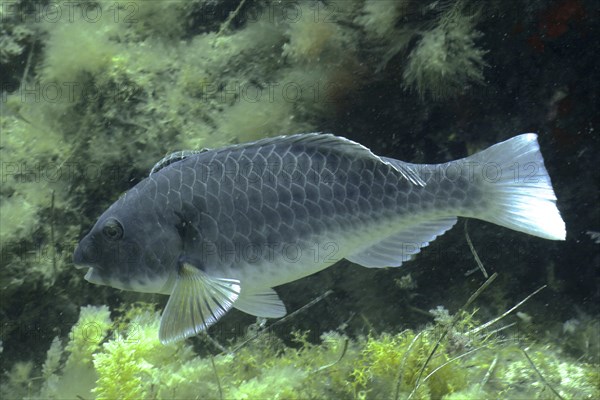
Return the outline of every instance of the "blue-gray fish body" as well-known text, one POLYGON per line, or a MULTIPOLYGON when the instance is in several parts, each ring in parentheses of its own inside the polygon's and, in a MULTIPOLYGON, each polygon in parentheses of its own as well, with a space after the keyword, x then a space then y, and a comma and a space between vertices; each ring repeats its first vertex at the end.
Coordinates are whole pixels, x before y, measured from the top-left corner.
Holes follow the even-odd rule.
POLYGON ((286 309, 272 287, 296 280, 321 270, 344 258, 367 267, 399 266, 455 224, 457 216, 478 218, 548 239, 565 239, 565 227, 555 204, 556 199, 534 134, 520 135, 467 158, 438 165, 416 165, 374 155, 367 148, 343 138, 320 134, 305 134, 270 139, 213 150, 174 153, 157 164, 149 176, 125 194, 102 215, 92 230, 80 243, 74 257, 75 264, 90 267, 86 280, 128 290, 171 294, 161 322, 160 339, 166 342, 191 336, 213 324, 231 307, 262 317, 282 317, 286 309))

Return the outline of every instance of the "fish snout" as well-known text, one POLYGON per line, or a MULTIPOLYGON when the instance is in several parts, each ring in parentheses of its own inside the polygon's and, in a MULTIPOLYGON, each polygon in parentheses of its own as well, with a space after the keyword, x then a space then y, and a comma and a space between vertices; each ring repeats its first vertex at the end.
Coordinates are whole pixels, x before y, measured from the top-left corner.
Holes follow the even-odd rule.
POLYGON ((73 262, 74 266, 78 269, 82 269, 87 267, 87 265, 85 265, 85 261, 83 253, 81 244, 79 244, 75 250, 73 256, 73 262))
POLYGON ((80 269, 93 267, 102 270, 101 263, 102 265, 102 252, 99 248, 89 241, 84 238, 77 246, 73 254, 73 263, 77 269, 80 269))

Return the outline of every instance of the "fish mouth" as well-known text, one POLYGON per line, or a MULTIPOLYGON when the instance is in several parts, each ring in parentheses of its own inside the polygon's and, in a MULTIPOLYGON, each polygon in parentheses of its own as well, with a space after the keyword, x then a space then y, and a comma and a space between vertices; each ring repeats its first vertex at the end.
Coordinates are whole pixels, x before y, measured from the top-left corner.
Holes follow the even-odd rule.
POLYGON ((74 263, 75 268, 79 270, 86 269, 87 267, 87 271, 84 277, 84 279, 88 281, 89 282, 99 284, 101 281, 100 277, 98 273, 99 268, 95 265, 88 263, 74 263))
POLYGON ((87 267, 89 268, 84 277, 85 280, 91 283, 103 285, 106 285, 105 280, 99 275, 97 270, 93 267, 89 266, 87 267))
POLYGON ((90 280, 93 276, 95 272, 94 268, 90 266, 84 277, 87 281, 91 281, 90 280))

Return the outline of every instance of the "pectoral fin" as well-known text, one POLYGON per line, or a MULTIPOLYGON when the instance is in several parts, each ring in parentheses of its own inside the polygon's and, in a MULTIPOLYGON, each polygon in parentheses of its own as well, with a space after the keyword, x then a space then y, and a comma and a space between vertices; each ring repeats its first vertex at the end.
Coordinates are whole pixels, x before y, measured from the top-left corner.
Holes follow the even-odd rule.
POLYGON ((164 344, 183 339, 195 335, 211 326, 231 308, 240 295, 241 288, 239 280, 212 277, 189 264, 183 264, 180 271, 172 292, 162 316, 159 333, 159 339, 164 344))
POLYGON ((252 315, 268 318, 280 318, 286 315, 286 309, 284 304, 273 289, 266 289, 261 292, 248 294, 243 292, 236 301, 233 306, 239 310, 252 315))

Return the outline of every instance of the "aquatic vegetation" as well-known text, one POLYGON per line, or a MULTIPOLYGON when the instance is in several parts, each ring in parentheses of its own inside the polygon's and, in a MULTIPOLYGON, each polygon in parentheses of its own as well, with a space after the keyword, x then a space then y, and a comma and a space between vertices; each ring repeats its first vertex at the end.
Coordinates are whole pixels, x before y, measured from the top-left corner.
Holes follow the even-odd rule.
MULTIPOLYGON (((105 13, 95 24, 95 29, 90 29, 89 22, 81 18, 76 18, 70 23, 50 23, 46 28, 49 36, 44 51, 44 58, 41 76, 42 81, 47 84, 53 82, 60 86, 66 82, 81 83, 82 79, 89 79, 105 70, 110 64, 112 59, 122 51, 123 47, 116 40, 123 27, 121 22, 115 21, 112 15, 105 13)), ((60 101, 67 101, 67 97, 62 97, 60 101)))
POLYGON ((566 349, 572 353, 576 357, 578 357, 588 362, 596 364, 600 363, 600 322, 597 317, 594 317, 580 310, 577 310, 577 317, 572 318, 564 322, 555 334, 564 341, 566 349))
POLYGON ((386 38, 393 35, 397 23, 400 18, 406 14, 410 2, 405 0, 366 0, 361 11, 355 19, 355 22, 363 26, 367 32, 368 36, 374 38, 386 38))
POLYGON ((98 352, 109 331, 112 327, 109 309, 105 306, 87 306, 81 308, 79 320, 72 328, 69 334, 69 339, 63 350, 60 338, 55 337, 48 352, 42 371, 44 382, 40 392, 40 398, 73 398, 78 395, 88 398, 91 394, 90 390, 95 386, 97 375, 93 365, 94 354, 98 352), (66 361, 62 364, 60 360, 66 357, 66 361))
POLYGON ((2 284, 1 302, 3 308, 9 309, 11 304, 20 301, 14 292, 30 285, 48 287, 53 284, 58 274, 66 270, 71 251, 61 239, 63 246, 55 246, 57 239, 73 233, 77 229, 73 226, 58 222, 72 217, 72 211, 68 210, 68 175, 77 169, 61 165, 58 161, 64 152, 70 152, 71 147, 49 121, 44 113, 32 113, 26 105, 20 103, 17 96, 8 96, 6 104, 1 105, 10 111, 0 115, 0 152, 2 159, 2 184, 0 188, 0 214, 2 218, 0 225, 1 260, 0 277, 2 284))
POLYGON ((38 120, 23 120, 29 117, 27 112, 21 108, 22 117, 10 114, 0 116, 0 121, 3 170, 3 184, 0 190, 2 195, 6 200, 0 206, 3 219, 0 225, 0 241, 6 243, 28 237, 35 229, 40 217, 39 212, 51 206, 51 193, 55 192, 55 207, 63 207, 66 201, 64 181, 61 176, 63 172, 54 160, 64 151, 69 151, 69 144, 63 142, 61 135, 49 126, 44 130, 37 124, 45 122, 42 118, 38 120), (63 149, 58 147, 57 143, 63 143, 63 149))
POLYGON ((82 307, 79 322, 72 329, 64 349, 59 338, 54 339, 41 370, 35 369, 32 362, 22 362, 14 365, 2 387, 2 393, 11 398, 20 393, 29 398, 134 398, 221 398, 243 399, 270 398, 302 399, 306 398, 391 399, 460 399, 495 398, 494 393, 507 397, 548 398, 549 386, 564 398, 596 398, 600 395, 599 374, 595 366, 568 360, 545 345, 526 339, 483 332, 473 333, 479 325, 473 314, 462 311, 457 319, 441 307, 432 311, 436 319, 421 330, 405 330, 399 333, 370 334, 366 337, 351 338, 339 332, 329 332, 322 335, 318 344, 308 341, 308 332, 293 332, 291 347, 268 331, 257 334, 254 330, 230 344, 224 353, 200 355, 185 341, 162 346, 156 337, 160 318, 151 305, 136 303, 111 322, 107 307, 82 307), (449 333, 440 341, 440 334, 449 328, 449 333), (447 326, 450 320, 457 320, 451 327, 447 326))
POLYGON ((325 7, 322 3, 304 2, 297 8, 298 18, 290 22, 286 34, 288 41, 284 44, 282 55, 296 62, 307 64, 315 64, 319 61, 326 60, 334 60, 353 49, 352 38, 351 33, 335 23, 334 19, 327 15, 323 15, 315 11, 319 8, 324 9, 325 7))
POLYGON ((435 27, 423 33, 417 47, 410 53, 406 67, 403 73, 403 79, 406 87, 415 90, 422 98, 429 97, 436 99, 454 96, 463 91, 466 86, 483 82, 483 69, 486 64, 482 57, 488 52, 480 48, 474 43, 482 34, 475 29, 478 13, 467 15, 461 8, 461 2, 457 2, 454 6, 444 13, 435 27))

